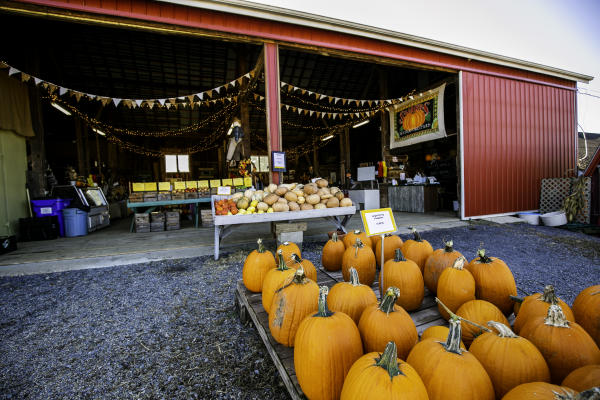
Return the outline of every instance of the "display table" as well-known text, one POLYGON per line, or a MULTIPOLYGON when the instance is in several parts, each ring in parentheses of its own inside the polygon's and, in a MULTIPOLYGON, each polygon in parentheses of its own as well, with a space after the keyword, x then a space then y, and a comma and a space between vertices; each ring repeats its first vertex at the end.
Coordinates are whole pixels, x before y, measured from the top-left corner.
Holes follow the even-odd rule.
POLYGON ((352 200, 354 204, 358 205, 363 204, 363 207, 358 208, 366 210, 372 209, 376 209, 380 208, 380 194, 379 189, 362 189, 360 190, 348 190, 348 195, 352 200))
MULTIPOLYGON (((158 207, 163 206, 193 204, 195 205, 194 209, 195 227, 198 228, 198 213, 199 215, 198 206, 199 203, 206 203, 211 201, 211 199, 207 197, 192 199, 174 200, 156 201, 146 202, 137 202, 131 203, 127 202, 127 207, 133 210, 134 213, 149 213, 153 211, 158 207)), ((133 232, 135 218, 132 217, 132 221, 130 227, 130 232, 133 232)))
POLYGON ((216 261, 219 257, 220 242, 231 233, 232 229, 237 225, 278 221, 286 221, 317 218, 323 218, 333 223, 337 229, 346 232, 345 226, 349 220, 356 212, 356 206, 299 211, 277 212, 272 213, 235 215, 215 215, 214 202, 219 200, 231 197, 214 195, 212 197, 211 206, 214 223, 214 257, 216 261))
POLYGON ((436 211, 438 207, 438 189, 439 185, 403 185, 401 186, 388 186, 388 192, 389 206, 393 211, 408 212, 427 212, 436 211))

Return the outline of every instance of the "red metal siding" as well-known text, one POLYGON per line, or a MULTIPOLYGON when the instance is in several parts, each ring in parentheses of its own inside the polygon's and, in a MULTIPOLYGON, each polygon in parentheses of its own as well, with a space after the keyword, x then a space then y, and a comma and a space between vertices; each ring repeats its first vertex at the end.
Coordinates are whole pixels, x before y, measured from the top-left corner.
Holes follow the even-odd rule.
POLYGON ((540 184, 542 178, 561 177, 575 166, 575 94, 572 90, 546 86, 469 72, 462 72, 463 124, 464 192, 465 217, 525 211, 539 208, 540 184))
POLYGON ((177 5, 149 0, 19 0, 18 2, 109 16, 142 20, 252 37, 256 38, 353 52, 428 65, 466 71, 483 73, 534 82, 540 82, 550 85, 566 87, 572 87, 570 81, 545 75, 459 57, 378 40, 331 31, 280 22, 177 5))

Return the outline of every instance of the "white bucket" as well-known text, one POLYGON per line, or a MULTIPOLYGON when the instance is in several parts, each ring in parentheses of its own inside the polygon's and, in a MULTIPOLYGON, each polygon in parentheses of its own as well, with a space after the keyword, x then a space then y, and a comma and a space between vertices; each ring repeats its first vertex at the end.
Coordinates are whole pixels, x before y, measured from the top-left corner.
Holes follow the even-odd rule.
POLYGON ((567 220, 566 215, 564 211, 555 211, 557 212, 552 212, 544 214, 541 215, 541 219, 544 225, 549 226, 558 226, 567 224, 567 220))
POLYGON ((540 221, 540 214, 531 212, 529 213, 519 213, 518 216, 521 219, 525 220, 528 224, 535 225, 539 225, 540 221))

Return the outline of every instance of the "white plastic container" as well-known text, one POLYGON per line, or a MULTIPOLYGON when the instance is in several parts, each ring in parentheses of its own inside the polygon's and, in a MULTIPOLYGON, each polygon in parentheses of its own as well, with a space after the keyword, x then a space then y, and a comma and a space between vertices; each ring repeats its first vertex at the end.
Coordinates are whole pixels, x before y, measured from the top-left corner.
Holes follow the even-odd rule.
POLYGON ((558 226, 567 224, 567 220, 566 215, 564 211, 555 211, 557 212, 552 212, 540 215, 543 224, 547 226, 558 226))
POLYGON ((539 225, 540 221, 540 214, 538 213, 528 212, 526 213, 520 213, 518 214, 518 218, 525 220, 528 224, 535 225, 539 225))

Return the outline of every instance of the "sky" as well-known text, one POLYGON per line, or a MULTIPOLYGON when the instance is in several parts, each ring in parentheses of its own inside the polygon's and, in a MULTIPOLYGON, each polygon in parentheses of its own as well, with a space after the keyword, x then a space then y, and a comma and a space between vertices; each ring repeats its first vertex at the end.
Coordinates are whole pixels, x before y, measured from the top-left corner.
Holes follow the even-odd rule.
POLYGON ((477 0, 430 0, 426 1, 388 0, 351 1, 329 0, 251 0, 255 2, 353 22, 436 40, 584 74, 594 76, 590 84, 578 83, 579 94, 577 98, 578 122, 585 132, 600 133, 600 22, 600 0, 505 0, 499 1, 477 0), (587 93, 596 97, 582 94, 587 93))

